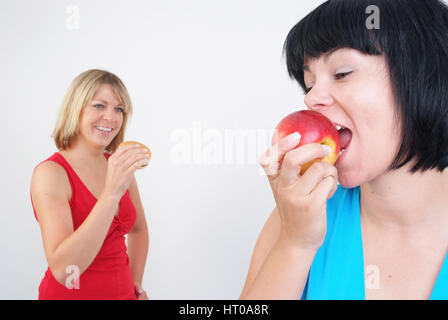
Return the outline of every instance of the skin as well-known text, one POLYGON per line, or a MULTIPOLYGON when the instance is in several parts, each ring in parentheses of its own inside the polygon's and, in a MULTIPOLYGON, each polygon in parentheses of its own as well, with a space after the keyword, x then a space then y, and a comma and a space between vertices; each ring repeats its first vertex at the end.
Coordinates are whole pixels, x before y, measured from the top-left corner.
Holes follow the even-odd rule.
MULTIPOLYGON (((400 144, 401 123, 394 127, 393 93, 387 66, 383 57, 365 55, 354 49, 342 48, 316 59, 308 59, 304 77, 307 87, 312 89, 305 95, 305 103, 308 108, 321 113, 332 121, 351 129, 353 136, 346 157, 335 166, 337 179, 342 186, 348 188, 361 186, 361 225, 365 267, 373 265, 379 269, 379 288, 365 288, 366 299, 425 299, 429 298, 448 249, 448 201, 446 197, 448 190, 448 169, 441 173, 434 170, 412 175, 407 172, 413 163, 393 172, 387 170, 395 157, 400 144)), ((284 203, 274 191, 277 205, 263 228, 256 245, 241 298, 259 297, 295 299, 301 295, 306 277, 314 255, 322 240, 322 230, 314 228, 317 237, 311 241, 314 245, 304 246, 303 239, 280 241, 285 229, 290 228, 306 234, 306 228, 299 229, 304 220, 296 221, 293 228, 285 222, 285 214, 281 214, 284 203), (269 274, 292 269, 278 284, 278 294, 268 285, 269 274), (281 290, 293 286, 290 296, 281 295, 281 290), (283 252, 283 260, 274 257, 273 251, 283 252), (252 287, 257 287, 260 291, 256 294, 252 287)), ((289 149, 285 155, 308 154, 306 150, 298 151, 289 149)), ((316 219, 309 219, 307 227, 320 222, 316 219)), ((331 174, 332 170, 328 169, 321 177, 331 174)), ((317 186, 325 183, 323 177, 317 186)), ((260 162, 266 166, 263 157, 260 162)), ((297 168, 301 165, 296 160, 297 168)))
POLYGON ((65 169, 53 162, 45 162, 38 166, 33 174, 31 185, 31 193, 41 229, 45 252, 50 268, 57 281, 65 286, 65 269, 67 265, 78 265, 81 274, 86 270, 96 256, 101 247, 113 218, 119 211, 119 202, 124 193, 128 189, 137 212, 136 222, 128 235, 128 253, 137 299, 148 299, 146 292, 142 289, 141 284, 147 255, 149 238, 143 207, 134 173, 136 169, 147 162, 148 155, 139 148, 134 146, 121 147, 107 160, 104 156, 104 149, 119 132, 123 122, 123 110, 110 84, 101 84, 91 101, 81 111, 79 122, 79 131, 70 149, 60 151, 60 153, 70 164, 89 190, 98 201, 86 219, 76 231, 74 231, 69 203, 71 196, 71 187, 65 169), (95 126, 110 127, 114 130, 107 136, 100 133, 95 126))

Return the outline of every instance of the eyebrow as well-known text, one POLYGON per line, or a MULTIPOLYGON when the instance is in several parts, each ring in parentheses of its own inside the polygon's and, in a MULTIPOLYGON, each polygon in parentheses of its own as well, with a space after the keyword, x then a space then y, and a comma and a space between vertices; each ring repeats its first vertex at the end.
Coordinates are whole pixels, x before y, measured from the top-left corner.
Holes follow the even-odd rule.
MULTIPOLYGON (((324 54, 323 59, 326 64, 327 62, 330 57, 335 51, 339 49, 340 48, 334 48, 332 49, 326 53, 324 54)), ((304 65, 303 68, 304 71, 306 71, 310 72, 309 66, 308 65, 304 65)))
MULTIPOLYGON (((94 100, 103 102, 104 104, 108 104, 107 101, 97 98, 94 98, 96 99, 92 99, 94 100)), ((119 103, 116 107, 122 106, 121 102, 120 105, 119 103)))

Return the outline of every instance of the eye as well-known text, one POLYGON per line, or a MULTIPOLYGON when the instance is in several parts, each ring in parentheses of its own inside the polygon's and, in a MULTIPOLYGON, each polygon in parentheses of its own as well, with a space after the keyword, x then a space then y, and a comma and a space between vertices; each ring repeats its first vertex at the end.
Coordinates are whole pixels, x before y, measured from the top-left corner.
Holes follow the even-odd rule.
POLYGON ((335 78, 338 80, 343 78, 349 74, 353 72, 351 70, 350 72, 338 73, 335 75, 335 78))
MULTIPOLYGON (((354 71, 348 71, 350 72, 339 73, 335 74, 335 79, 338 80, 342 79, 343 78, 352 73, 354 71)), ((309 87, 304 90, 305 95, 309 93, 311 91, 312 87, 309 87)))
POLYGON ((118 107, 115 109, 121 113, 124 113, 124 109, 119 107, 118 107))
POLYGON ((100 108, 105 107, 101 104, 94 104, 95 109, 96 108, 100 108))

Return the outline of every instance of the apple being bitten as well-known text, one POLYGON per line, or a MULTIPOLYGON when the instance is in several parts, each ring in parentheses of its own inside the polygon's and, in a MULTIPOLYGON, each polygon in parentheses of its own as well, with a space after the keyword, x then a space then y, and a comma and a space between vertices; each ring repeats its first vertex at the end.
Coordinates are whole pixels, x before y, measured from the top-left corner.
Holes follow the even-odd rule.
POLYGON ((329 146, 331 149, 330 153, 325 157, 316 159, 303 165, 300 172, 301 176, 315 161, 323 161, 334 164, 338 158, 341 150, 338 130, 328 118, 318 112, 310 110, 302 110, 290 114, 281 120, 277 126, 273 137, 272 138, 272 145, 289 135, 297 131, 302 136, 297 147, 311 143, 317 143, 329 146))

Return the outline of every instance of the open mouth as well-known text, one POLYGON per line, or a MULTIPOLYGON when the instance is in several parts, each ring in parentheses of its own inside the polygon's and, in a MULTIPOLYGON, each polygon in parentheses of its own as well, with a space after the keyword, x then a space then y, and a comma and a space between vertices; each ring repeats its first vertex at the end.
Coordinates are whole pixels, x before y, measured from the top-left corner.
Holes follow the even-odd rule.
POLYGON ((340 143, 340 151, 339 156, 341 156, 350 144, 352 137, 352 131, 348 128, 342 126, 338 124, 336 124, 336 127, 338 131, 340 143))
POLYGON ((103 127, 97 126, 94 128, 102 132, 108 134, 106 133, 111 133, 113 129, 114 128, 107 127, 103 127))

